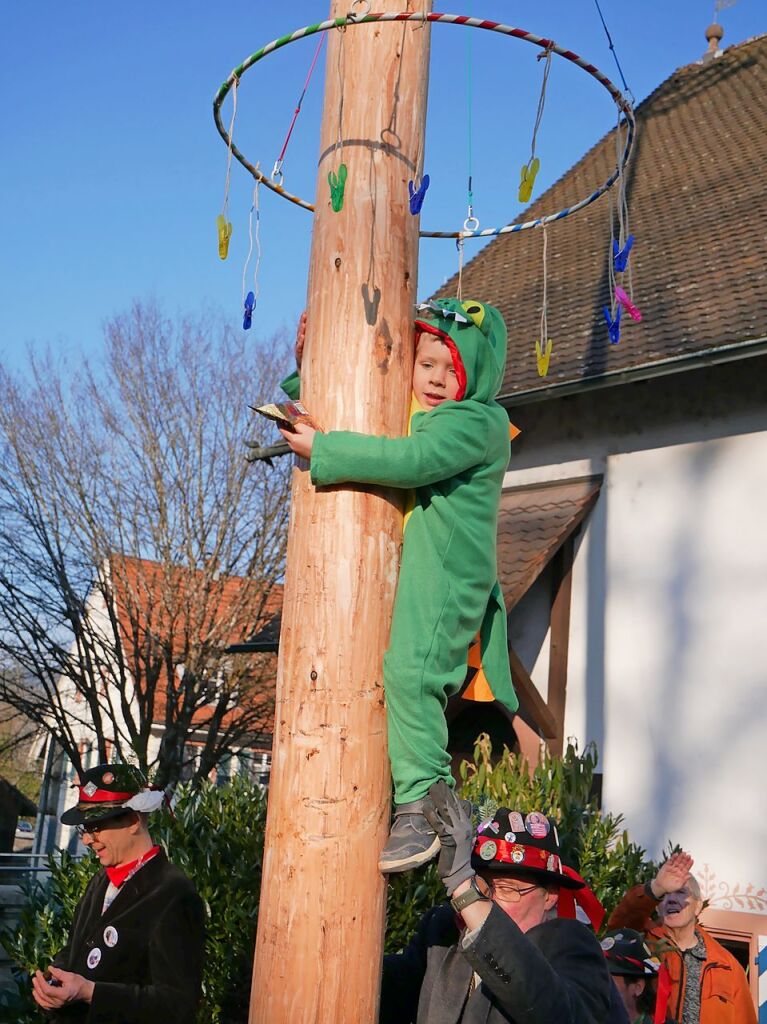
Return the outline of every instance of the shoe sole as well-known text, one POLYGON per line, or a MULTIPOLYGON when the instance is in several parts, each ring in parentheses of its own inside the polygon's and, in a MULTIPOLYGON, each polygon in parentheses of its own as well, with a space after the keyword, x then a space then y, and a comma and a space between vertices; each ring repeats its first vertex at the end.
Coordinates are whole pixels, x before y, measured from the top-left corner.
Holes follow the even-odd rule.
POLYGON ((438 853, 440 849, 440 842, 439 837, 435 835, 434 839, 430 847, 426 850, 418 854, 407 857, 394 860, 383 861, 379 861, 378 867, 380 872, 384 874, 398 873, 417 868, 431 861, 438 853))

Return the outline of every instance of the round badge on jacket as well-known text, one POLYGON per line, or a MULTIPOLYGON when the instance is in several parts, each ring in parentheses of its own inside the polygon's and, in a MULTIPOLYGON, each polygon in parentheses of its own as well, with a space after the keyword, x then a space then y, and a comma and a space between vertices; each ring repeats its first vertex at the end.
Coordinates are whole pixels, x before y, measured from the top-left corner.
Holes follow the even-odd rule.
POLYGON ((102 952, 100 948, 94 947, 89 953, 87 959, 87 967, 92 970, 98 966, 102 957, 102 952))
POLYGON ((117 945, 119 936, 116 928, 110 925, 105 928, 103 935, 104 942, 107 947, 112 948, 117 945))

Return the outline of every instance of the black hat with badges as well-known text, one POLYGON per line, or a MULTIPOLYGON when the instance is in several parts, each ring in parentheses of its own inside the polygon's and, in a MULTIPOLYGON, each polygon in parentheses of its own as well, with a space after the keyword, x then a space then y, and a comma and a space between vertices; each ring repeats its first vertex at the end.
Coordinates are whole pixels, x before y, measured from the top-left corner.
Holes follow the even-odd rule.
POLYGON ((660 968, 660 959, 653 955, 640 933, 632 929, 625 928, 609 931, 600 942, 611 974, 636 978, 656 975, 660 968))
POLYGON ((472 852, 471 864, 475 871, 496 871, 510 873, 538 881, 543 885, 554 884, 566 889, 581 889, 584 885, 583 879, 571 877, 563 869, 557 830, 554 821, 539 811, 524 813, 499 807, 492 816, 478 826, 472 852))
POLYGON ((158 809, 165 800, 164 792, 150 787, 140 770, 132 765, 106 763, 94 767, 81 774, 78 790, 78 802, 62 814, 60 819, 63 824, 73 826, 104 821, 121 815, 129 811, 149 813, 158 809))

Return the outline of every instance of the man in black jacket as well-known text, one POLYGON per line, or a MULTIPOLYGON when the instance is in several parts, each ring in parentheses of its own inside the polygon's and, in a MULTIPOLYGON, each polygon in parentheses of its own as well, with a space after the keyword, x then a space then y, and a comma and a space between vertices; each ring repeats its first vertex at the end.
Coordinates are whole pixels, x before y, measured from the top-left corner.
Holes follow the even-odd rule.
POLYGON ((603 953, 591 929, 574 919, 556 915, 560 890, 575 892, 584 882, 563 870, 555 824, 538 811, 526 814, 501 808, 473 834, 468 808, 459 802, 443 781, 432 786, 427 817, 441 839, 439 870, 451 901, 426 913, 405 952, 385 959, 379 1024, 569 1024, 604 1024, 609 1020, 611 988, 603 953))
POLYGON ((37 971, 32 981, 34 999, 53 1021, 79 1024, 194 1024, 200 993, 205 935, 203 905, 190 880, 169 861, 160 847, 153 844, 147 825, 147 815, 161 805, 164 794, 149 789, 140 773, 133 766, 103 764, 89 770, 81 780, 78 804, 61 815, 63 823, 77 826, 85 844, 98 859, 102 868, 91 880, 76 910, 68 941, 45 973, 37 971))

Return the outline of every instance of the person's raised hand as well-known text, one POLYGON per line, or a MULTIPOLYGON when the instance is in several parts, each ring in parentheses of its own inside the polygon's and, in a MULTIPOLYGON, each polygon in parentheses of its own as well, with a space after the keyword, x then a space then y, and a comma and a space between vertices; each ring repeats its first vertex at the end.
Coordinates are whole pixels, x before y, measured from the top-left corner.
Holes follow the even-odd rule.
POLYGON ((38 970, 32 978, 32 994, 35 1001, 41 1008, 48 1010, 55 1010, 69 1003, 80 1001, 91 1002, 94 984, 79 974, 62 970, 52 966, 46 973, 51 980, 47 980, 45 975, 38 970))
POLYGON ((295 424, 292 431, 280 428, 280 432, 285 440, 293 451, 302 458, 309 460, 311 457, 311 453, 316 429, 308 424, 299 422, 295 424))
POLYGON ((474 832, 471 819, 471 804, 467 801, 459 801, 452 790, 443 779, 430 787, 424 808, 425 817, 440 839, 441 847, 438 863, 438 871, 447 891, 448 895, 452 895, 458 885, 472 877, 475 873, 470 863, 474 832))
POLYGON ((683 888, 687 882, 694 862, 693 858, 684 850, 671 855, 661 867, 655 877, 650 884, 653 893, 658 899, 662 898, 665 894, 675 892, 683 888))
POLYGON ((300 371, 301 367, 306 336, 307 314, 305 310, 301 315, 298 325, 295 343, 295 352, 296 366, 300 371))

